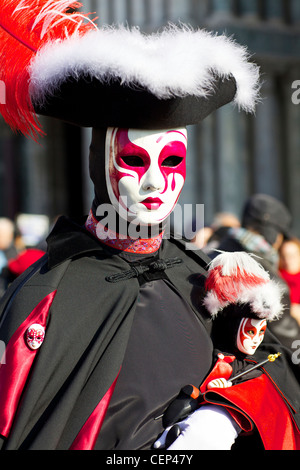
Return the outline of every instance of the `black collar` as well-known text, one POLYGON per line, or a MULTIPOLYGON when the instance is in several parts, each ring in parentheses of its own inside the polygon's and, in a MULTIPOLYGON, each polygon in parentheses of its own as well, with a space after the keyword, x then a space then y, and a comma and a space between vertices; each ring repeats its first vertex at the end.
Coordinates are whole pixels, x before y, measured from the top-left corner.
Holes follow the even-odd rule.
POLYGON ((57 221, 47 240, 48 265, 50 269, 67 260, 73 258, 80 256, 86 253, 94 252, 99 254, 104 251, 103 245, 91 234, 85 229, 84 224, 86 218, 82 217, 82 218, 75 220, 65 216, 61 216, 57 221))
POLYGON ((47 239, 48 267, 50 269, 69 259, 73 259, 84 255, 93 253, 99 257, 107 258, 117 254, 123 258, 128 262, 140 261, 146 258, 156 258, 159 252, 144 255, 124 252, 107 246, 99 240, 84 227, 86 217, 81 217, 77 219, 71 219, 65 216, 61 216, 57 221, 53 229, 47 239))

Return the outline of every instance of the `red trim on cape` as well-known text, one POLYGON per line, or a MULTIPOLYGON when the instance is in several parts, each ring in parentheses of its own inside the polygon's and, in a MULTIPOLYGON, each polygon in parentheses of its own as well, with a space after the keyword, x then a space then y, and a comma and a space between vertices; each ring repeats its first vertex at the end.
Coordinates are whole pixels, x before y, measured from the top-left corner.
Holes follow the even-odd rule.
POLYGON ((1 405, 0 424, 0 434, 6 437, 8 437, 21 395, 24 387, 33 362, 38 350, 32 350, 26 345, 25 334, 27 329, 31 324, 36 323, 40 324, 45 328, 50 307, 56 294, 56 290, 43 298, 26 319, 18 328, 13 335, 6 346, 5 352, 0 365, 0 401, 1 405))
POLYGON ((106 412, 116 384, 118 377, 118 375, 99 403, 89 417, 80 430, 70 448, 70 450, 93 450, 104 420, 106 412))
POLYGON ((217 388, 209 390, 204 392, 203 398, 206 403, 211 403, 224 406, 244 431, 248 432, 252 430, 254 423, 261 437, 265 450, 300 450, 300 432, 285 401, 275 387, 272 382, 265 373, 260 376, 225 389, 217 388))

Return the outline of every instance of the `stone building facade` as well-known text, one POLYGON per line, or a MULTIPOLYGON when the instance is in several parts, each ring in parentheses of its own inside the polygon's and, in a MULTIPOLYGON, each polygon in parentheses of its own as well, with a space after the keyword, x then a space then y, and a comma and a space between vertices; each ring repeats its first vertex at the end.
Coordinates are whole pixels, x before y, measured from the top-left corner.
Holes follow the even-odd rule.
MULTIPOLYGON (((99 26, 114 23, 125 23, 139 26, 141 30, 149 33, 156 31, 168 22, 182 22, 229 35, 248 48, 254 59, 261 66, 262 82, 261 101, 254 116, 249 116, 228 105, 211 115, 202 123, 189 129, 189 153, 187 173, 188 182, 181 196, 181 203, 204 204, 205 223, 209 224, 217 211, 229 211, 239 215, 245 199, 251 194, 261 192, 272 195, 283 201, 292 210, 294 231, 300 237, 299 199, 300 190, 300 0, 82 0, 84 11, 97 11, 99 26)), ((15 135, 0 121, 0 215, 14 217, 18 212, 44 213, 52 217, 62 213, 69 214, 81 214, 87 211, 91 202, 92 190, 88 176, 88 148, 90 136, 90 129, 81 130, 49 119, 43 119, 46 136, 37 144, 15 135)))

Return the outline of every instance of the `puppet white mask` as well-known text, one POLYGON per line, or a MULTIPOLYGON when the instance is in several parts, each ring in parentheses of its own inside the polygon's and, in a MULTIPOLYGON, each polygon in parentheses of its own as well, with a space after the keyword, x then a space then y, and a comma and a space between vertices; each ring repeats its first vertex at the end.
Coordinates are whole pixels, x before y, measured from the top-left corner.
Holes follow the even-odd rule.
POLYGON ((247 318, 242 318, 238 329, 237 338, 237 348, 243 353, 249 355, 253 355, 263 340, 267 324, 266 320, 247 318))

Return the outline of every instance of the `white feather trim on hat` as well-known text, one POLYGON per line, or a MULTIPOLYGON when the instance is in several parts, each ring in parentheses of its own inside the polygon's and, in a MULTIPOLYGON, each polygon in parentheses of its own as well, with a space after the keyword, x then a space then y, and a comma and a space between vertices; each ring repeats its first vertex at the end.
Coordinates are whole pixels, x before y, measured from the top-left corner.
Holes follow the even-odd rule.
POLYGON ((160 33, 145 35, 137 28, 129 29, 123 26, 105 27, 90 32, 82 36, 75 34, 65 40, 48 44, 39 51, 31 64, 30 96, 36 104, 43 104, 45 96, 56 90, 68 76, 75 78, 83 75, 105 82, 118 78, 126 85, 141 86, 147 89, 161 100, 175 96, 182 97, 188 95, 208 97, 213 87, 216 77, 224 78, 233 75, 236 81, 237 88, 235 103, 242 109, 252 112, 258 100, 259 88, 259 67, 250 62, 247 50, 224 35, 219 36, 203 30, 196 30, 184 25, 180 27, 170 25, 160 33))
POLYGON ((281 301, 282 296, 282 292, 278 284, 271 280, 268 282, 260 286, 255 287, 252 289, 247 289, 243 292, 242 292, 238 303, 249 303, 253 312, 257 315, 258 318, 265 319, 271 321, 279 319, 283 312, 283 307, 281 301))
POLYGON ((249 304, 254 315, 261 319, 266 318, 269 322, 277 319, 283 314, 283 307, 281 302, 282 292, 279 286, 274 281, 270 280, 269 274, 259 263, 254 260, 253 255, 243 252, 223 252, 210 262, 206 286, 207 291, 203 303, 213 318, 226 307, 231 304, 249 304))
MULTIPOLYGON (((215 268, 220 267, 222 276, 242 275, 240 274, 244 272, 246 276, 255 276, 263 279, 266 281, 270 280, 269 274, 254 258, 258 258, 257 256, 250 253, 240 251, 234 252, 225 252, 217 250, 220 254, 213 259, 209 264, 209 273, 211 273, 215 268)), ((238 280, 241 282, 241 279, 238 280)))

